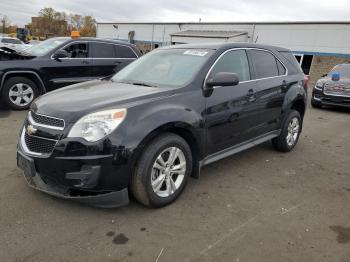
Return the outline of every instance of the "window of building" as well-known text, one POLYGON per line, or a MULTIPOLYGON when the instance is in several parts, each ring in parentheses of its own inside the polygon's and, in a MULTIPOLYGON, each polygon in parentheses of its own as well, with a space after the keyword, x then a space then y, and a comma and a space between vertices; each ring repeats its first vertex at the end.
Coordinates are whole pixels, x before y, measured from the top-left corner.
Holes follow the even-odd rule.
POLYGON ((294 54, 294 55, 302 69, 302 71, 305 73, 303 74, 309 75, 312 63, 313 57, 313 55, 312 55, 294 54))

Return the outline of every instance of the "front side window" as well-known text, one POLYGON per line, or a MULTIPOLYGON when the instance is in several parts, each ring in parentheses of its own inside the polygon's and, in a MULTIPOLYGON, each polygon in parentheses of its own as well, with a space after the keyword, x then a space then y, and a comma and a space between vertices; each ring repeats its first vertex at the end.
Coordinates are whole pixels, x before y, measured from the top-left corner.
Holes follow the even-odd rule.
POLYGON ((74 43, 64 48, 65 52, 66 50, 68 54, 68 58, 87 58, 89 57, 88 48, 88 44, 86 43, 74 43))
POLYGON ((96 58, 115 58, 116 56, 115 57, 114 45, 110 44, 102 43, 93 42, 95 43, 92 43, 92 49, 93 57, 96 58))
POLYGON ((254 66, 255 72, 255 78, 258 79, 272 77, 278 76, 280 75, 277 62, 278 62, 274 55, 273 56, 270 52, 259 50, 250 50, 252 59, 252 62, 254 66))
POLYGON ((215 77, 214 76, 214 75, 220 72, 227 72, 234 73, 238 74, 239 78, 239 81, 245 81, 250 80, 250 73, 248 61, 247 57, 246 52, 245 50, 234 50, 228 52, 221 57, 216 63, 212 69, 210 73, 209 78, 215 77))
POLYGON ((156 50, 149 53, 136 60, 117 73, 112 79, 111 81, 127 83, 141 83, 159 87, 163 86, 172 87, 182 87, 187 84, 192 80, 214 51, 206 49, 162 49, 160 50, 156 50))

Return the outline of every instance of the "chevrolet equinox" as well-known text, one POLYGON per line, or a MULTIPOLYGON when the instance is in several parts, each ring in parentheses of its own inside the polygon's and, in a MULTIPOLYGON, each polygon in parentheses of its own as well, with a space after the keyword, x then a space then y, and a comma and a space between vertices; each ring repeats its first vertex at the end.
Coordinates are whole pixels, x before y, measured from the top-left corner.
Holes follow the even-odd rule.
POLYGON ((307 96, 304 75, 291 52, 282 48, 252 44, 218 44, 179 45, 158 49, 135 61, 110 78, 72 85, 49 93, 34 101, 22 128, 18 145, 17 162, 30 186, 52 195, 103 207, 116 207, 129 203, 129 192, 142 204, 152 207, 161 207, 169 204, 179 197, 190 176, 199 178, 201 167, 228 156, 270 140, 277 150, 287 152, 294 148, 301 132, 307 96))

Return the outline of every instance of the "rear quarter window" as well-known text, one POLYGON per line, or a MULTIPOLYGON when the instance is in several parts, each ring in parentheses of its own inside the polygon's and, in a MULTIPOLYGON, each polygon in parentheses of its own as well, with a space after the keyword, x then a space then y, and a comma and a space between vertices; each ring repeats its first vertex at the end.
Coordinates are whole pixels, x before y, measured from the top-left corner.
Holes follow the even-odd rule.
POLYGON ((293 54, 292 52, 288 51, 280 51, 278 52, 282 55, 286 62, 286 64, 288 68, 290 73, 292 74, 296 74, 301 73, 303 72, 296 58, 293 54))

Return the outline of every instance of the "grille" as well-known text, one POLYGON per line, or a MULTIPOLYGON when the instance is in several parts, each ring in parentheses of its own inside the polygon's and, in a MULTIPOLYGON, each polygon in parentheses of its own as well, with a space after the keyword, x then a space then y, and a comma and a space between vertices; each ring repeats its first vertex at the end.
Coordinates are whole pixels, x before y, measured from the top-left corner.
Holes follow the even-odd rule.
POLYGON ((51 117, 38 114, 34 113, 35 112, 30 112, 30 114, 32 118, 35 122, 35 123, 39 124, 44 125, 61 128, 63 129, 65 125, 64 120, 51 117))
POLYGON ((324 93, 327 95, 344 96, 350 97, 350 83, 348 84, 344 84, 340 83, 336 84, 330 83, 326 83, 324 89, 324 93))
POLYGON ((51 140, 35 136, 31 136, 29 135, 24 131, 25 132, 24 137, 25 143, 27 147, 31 152, 45 154, 50 154, 53 150, 57 142, 58 141, 52 140, 51 140))

